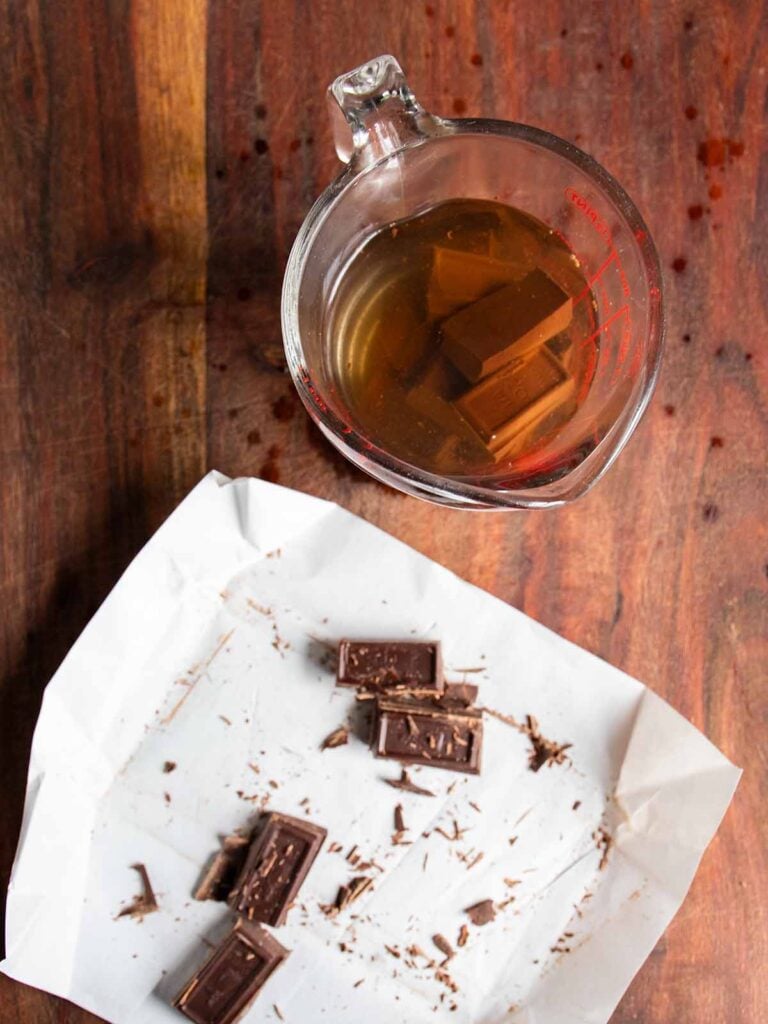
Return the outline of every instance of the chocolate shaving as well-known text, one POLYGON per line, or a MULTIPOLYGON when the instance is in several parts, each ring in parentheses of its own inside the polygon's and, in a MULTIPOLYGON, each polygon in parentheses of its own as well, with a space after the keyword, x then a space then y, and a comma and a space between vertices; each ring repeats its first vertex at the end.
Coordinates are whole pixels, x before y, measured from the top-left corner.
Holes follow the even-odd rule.
POLYGON ((407 770, 402 769, 400 780, 384 779, 386 783, 394 788, 420 795, 431 797, 436 796, 433 792, 418 786, 411 779, 407 770))
POLYGON ((400 959, 401 955, 400 951, 396 948, 385 944, 384 947, 389 954, 398 959, 400 959))
POLYGON ((285 1019, 282 1014, 277 1004, 273 1004, 273 1011, 280 1021, 284 1021, 285 1019))
POLYGON ((159 907, 145 865, 141 864, 135 864, 131 866, 140 876, 143 892, 138 896, 127 906, 117 914, 117 918, 128 916, 141 921, 145 915, 158 911, 159 907))
POLYGON ((320 750, 332 749, 347 744, 349 739, 349 734, 346 726, 341 726, 328 735, 321 744, 320 750))
POLYGON ((527 715, 524 731, 531 743, 533 749, 529 755, 529 769, 536 772, 545 765, 549 766, 553 764, 562 764, 566 761, 565 751, 572 747, 571 743, 560 744, 554 741, 547 739, 541 735, 537 721, 533 716, 527 715))
POLYGON ((403 809, 401 804, 397 804, 394 810, 394 825, 396 833, 402 833, 407 830, 404 822, 403 809))
POLYGON ((340 887, 333 905, 322 905, 321 908, 327 916, 335 916, 362 896, 373 885, 373 881, 370 877, 359 876, 354 878, 347 884, 340 887))
POLYGON ((458 947, 464 947, 468 941, 469 935, 469 930, 466 924, 462 924, 460 928, 458 937, 457 942, 458 947))
POLYGON ((544 765, 563 764, 567 759, 565 752, 572 747, 571 743, 560 744, 542 736, 536 718, 528 714, 524 724, 509 716, 485 706, 482 710, 527 736, 533 748, 529 754, 529 769, 537 773, 544 765))
POLYGON ((455 952, 453 948, 446 938, 438 933, 431 938, 434 944, 446 958, 445 963, 451 960, 455 956, 455 952))
POLYGON ((491 899, 486 899, 466 908, 464 912, 466 913, 472 923, 477 926, 482 926, 494 920, 496 915, 494 904, 491 899))
POLYGON ((177 763, 173 761, 168 761, 168 760, 164 762, 163 769, 163 773, 169 773, 174 771, 177 767, 177 763))
POLYGON ((572 810, 575 811, 581 806, 582 801, 578 800, 577 800, 573 803, 572 808, 572 810))
POLYGON ((605 828, 601 827, 593 834, 593 838, 596 842, 597 848, 601 853, 601 857, 598 868, 601 872, 606 866, 610 851, 614 843, 613 837, 607 832, 605 828))

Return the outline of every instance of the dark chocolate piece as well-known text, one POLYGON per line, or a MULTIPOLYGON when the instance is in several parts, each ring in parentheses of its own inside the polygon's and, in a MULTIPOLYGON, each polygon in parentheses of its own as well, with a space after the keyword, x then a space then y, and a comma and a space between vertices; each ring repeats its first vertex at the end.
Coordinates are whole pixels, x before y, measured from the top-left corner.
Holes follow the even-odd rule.
POLYGON ((407 764, 422 764, 475 774, 479 773, 483 730, 481 712, 474 709, 449 710, 437 707, 432 703, 420 703, 413 701, 377 698, 372 746, 377 757, 396 759, 407 764))
POLYGON ((433 695, 442 693, 444 686, 440 642, 362 641, 342 640, 339 646, 338 685, 359 687, 378 692, 404 691, 420 695, 433 695))
POLYGON ((451 316, 442 323, 443 351, 470 381, 476 382, 499 370, 514 360, 522 359, 539 349, 543 344, 568 327, 572 318, 572 300, 542 269, 536 269, 520 280, 502 287, 451 316))
POLYGON ((545 346, 524 360, 515 361, 479 382, 456 401, 456 408, 473 428, 496 459, 506 458, 518 451, 528 442, 535 438, 547 424, 551 424, 571 410, 575 381, 562 364, 545 346))
POLYGON ((308 822, 273 812, 267 818, 264 828, 252 843, 241 871, 230 897, 230 903, 237 912, 247 918, 275 926, 283 924, 291 904, 310 869, 327 833, 325 829, 308 822))
POLYGON ((247 837, 237 834, 233 834, 223 838, 221 848, 214 858, 194 893, 194 899, 201 901, 209 900, 226 901, 242 868, 250 841, 247 837))
POLYGON ((233 1024, 248 1008, 273 972, 289 954, 287 950, 263 928, 240 919, 232 931, 185 987, 174 1002, 174 1006, 195 1024, 233 1024))

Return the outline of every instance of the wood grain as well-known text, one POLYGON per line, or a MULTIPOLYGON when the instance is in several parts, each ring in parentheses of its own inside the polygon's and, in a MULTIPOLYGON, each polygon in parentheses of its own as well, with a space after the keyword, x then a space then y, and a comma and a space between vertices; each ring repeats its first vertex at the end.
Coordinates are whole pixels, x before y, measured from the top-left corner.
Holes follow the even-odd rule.
MULTIPOLYGON (((6 0, 0 7, 0 446, 1 728, 0 857, 7 878, 20 817, 27 753, 43 685, 129 558, 208 465, 231 474, 258 474, 337 501, 652 686, 747 770, 732 807, 704 859, 688 899, 616 1011, 612 1024, 718 1021, 747 1024, 768 1019, 768 864, 765 666, 768 662, 768 366, 767 317, 768 160, 765 147, 765 73, 768 60, 768 14, 762 0, 636 0, 620 5, 568 0, 395 3, 167 0, 71 0, 67 4, 6 0), (307 422, 283 370, 278 293, 288 248, 310 203, 337 170, 325 113, 325 87, 340 72, 386 50, 397 54, 422 102, 437 113, 498 116, 536 123, 583 146, 620 179, 645 213, 667 271, 668 344, 656 399, 610 476, 574 506, 546 514, 451 513, 389 492, 340 460, 307 422), (696 156, 702 141, 736 139, 745 149, 723 167, 707 170, 696 156)), ((95 1019, 56 999, 0 979, 0 1024, 79 1023, 95 1019)))

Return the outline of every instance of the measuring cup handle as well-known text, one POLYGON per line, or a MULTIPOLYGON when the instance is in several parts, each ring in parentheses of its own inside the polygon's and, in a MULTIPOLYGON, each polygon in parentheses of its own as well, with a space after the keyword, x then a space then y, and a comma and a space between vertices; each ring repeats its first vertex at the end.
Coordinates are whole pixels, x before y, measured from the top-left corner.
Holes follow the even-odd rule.
POLYGON ((434 119, 426 113, 414 96, 396 59, 389 55, 382 55, 337 78, 328 89, 328 98, 336 151, 343 162, 363 166, 429 135, 434 119))

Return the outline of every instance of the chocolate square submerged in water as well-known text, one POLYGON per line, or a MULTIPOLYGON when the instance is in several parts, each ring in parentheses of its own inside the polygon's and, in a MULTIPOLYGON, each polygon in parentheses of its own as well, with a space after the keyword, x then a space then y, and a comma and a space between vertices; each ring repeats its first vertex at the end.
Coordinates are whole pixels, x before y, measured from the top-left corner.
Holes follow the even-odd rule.
POLYGON ((272 973, 289 954, 282 945, 261 927, 241 920, 185 987, 174 1002, 175 1007, 195 1024, 233 1024, 245 1011, 258 994, 272 973))
POLYGON ((326 836, 326 830, 309 822, 273 812, 268 816, 263 829, 252 842, 241 871, 230 896, 230 903, 237 912, 252 921, 258 921, 275 926, 283 924, 291 904, 310 869, 326 836))

